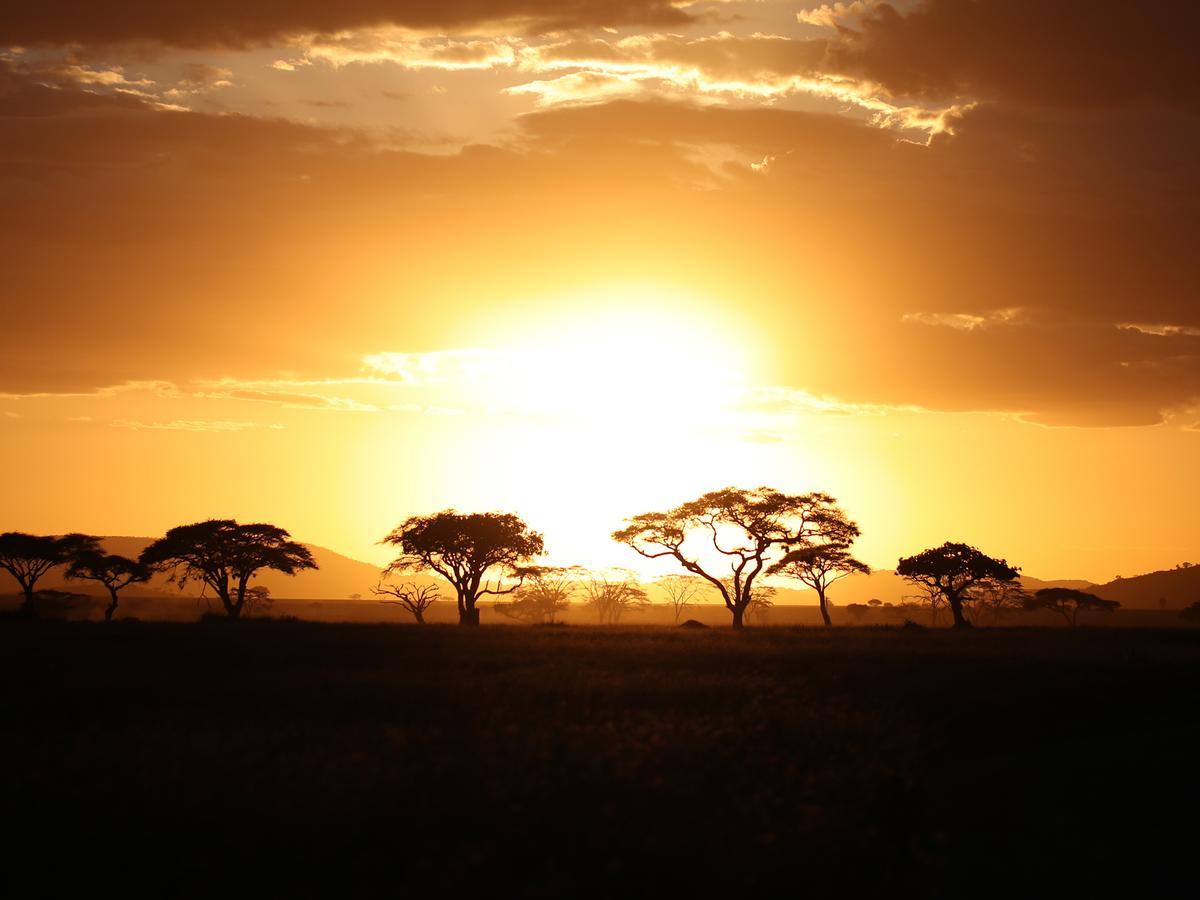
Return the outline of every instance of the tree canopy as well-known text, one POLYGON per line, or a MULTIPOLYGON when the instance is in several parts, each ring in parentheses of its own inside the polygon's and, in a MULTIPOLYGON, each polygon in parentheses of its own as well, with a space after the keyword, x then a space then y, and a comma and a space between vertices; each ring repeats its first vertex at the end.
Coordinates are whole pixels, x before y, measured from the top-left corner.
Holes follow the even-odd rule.
POLYGON ((98 538, 77 533, 60 536, 43 536, 17 532, 0 533, 0 567, 10 573, 17 581, 23 593, 22 613, 34 616, 34 592, 37 581, 53 568, 66 564, 81 554, 99 551, 98 538))
POLYGON ((827 592, 830 584, 855 573, 870 574, 870 567, 851 556, 851 546, 860 533, 858 526, 847 518, 838 507, 832 507, 827 511, 822 532, 823 542, 806 544, 791 550, 768 569, 768 574, 793 578, 817 591, 821 615, 826 626, 832 626, 828 605, 827 592))
POLYGON ((512 593, 525 581, 523 567, 545 551, 542 535, 531 530, 525 522, 514 514, 493 512, 462 514, 450 509, 430 515, 410 517, 390 532, 382 541, 399 548, 401 553, 389 566, 385 573, 431 570, 446 579, 455 589, 461 625, 478 625, 477 599, 485 594, 500 595, 512 593), (493 587, 487 582, 490 572, 496 580, 493 587), (507 587, 502 586, 504 578, 516 581, 507 587))
POLYGON ((197 581, 214 592, 231 618, 239 618, 246 604, 248 584, 261 569, 272 569, 291 576, 304 569, 316 569, 317 565, 307 547, 291 540, 289 532, 276 526, 262 523, 243 524, 227 519, 206 521, 173 528, 143 551, 138 561, 154 569, 170 573, 170 580, 183 588, 190 582, 197 581))
POLYGON ((105 610, 105 621, 111 621, 119 602, 119 592, 132 584, 145 583, 151 578, 153 571, 150 567, 139 561, 115 554, 106 554, 98 550, 89 550, 75 556, 64 575, 69 579, 81 579, 97 581, 107 589, 110 595, 110 602, 105 610))
POLYGON ((971 589, 985 582, 1011 582, 1019 576, 1019 569, 1008 564, 1005 560, 992 558, 968 544, 948 542, 939 547, 928 549, 917 555, 899 560, 896 573, 910 582, 944 598, 952 610, 955 628, 970 627, 963 613, 963 603, 972 599, 971 589))
POLYGON ((770 565, 776 555, 823 539, 836 517, 836 500, 824 493, 789 495, 768 487, 745 489, 728 487, 705 495, 664 512, 648 512, 631 518, 627 526, 613 533, 613 538, 648 559, 672 558, 689 572, 705 579, 718 591, 732 615, 734 628, 742 628, 746 611, 752 602, 755 580, 770 565))
POLYGON ((1090 593, 1065 587, 1052 587, 1039 590, 1026 599, 1026 608, 1032 610, 1047 610, 1062 616, 1071 627, 1075 626, 1081 612, 1092 612, 1111 613, 1121 606, 1119 602, 1107 600, 1090 593))

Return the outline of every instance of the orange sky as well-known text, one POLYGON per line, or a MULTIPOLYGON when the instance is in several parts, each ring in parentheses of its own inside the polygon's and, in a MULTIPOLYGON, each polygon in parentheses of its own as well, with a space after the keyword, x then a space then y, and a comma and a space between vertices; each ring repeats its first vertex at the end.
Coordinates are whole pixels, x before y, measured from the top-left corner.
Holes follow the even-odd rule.
POLYGON ((0 358, 0 478, 4 529, 150 535, 210 515, 274 521, 303 539, 364 559, 386 559, 376 542, 403 516, 448 507, 516 510, 542 531, 560 562, 630 565, 632 554, 606 540, 623 517, 730 484, 832 492, 864 529, 859 556, 876 567, 946 539, 972 542, 1040 577, 1109 580, 1200 556, 1200 325, 1196 270, 1200 72, 1193 62, 1194 7, 1173 2, 1131 11, 1085 0, 875 3, 480 0, 207 5, 188 10, 141 1, 99 5, 55 1, 0 12, 0 258, 5 348, 0 358))

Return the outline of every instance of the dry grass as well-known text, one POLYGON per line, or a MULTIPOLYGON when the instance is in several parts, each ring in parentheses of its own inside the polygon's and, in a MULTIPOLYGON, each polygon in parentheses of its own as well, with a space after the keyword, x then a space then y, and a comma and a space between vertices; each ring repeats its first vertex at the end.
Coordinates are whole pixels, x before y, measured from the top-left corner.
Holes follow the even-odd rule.
POLYGON ((1085 874, 1108 880, 1117 859, 1132 866, 1151 853, 1150 874, 1163 874, 1190 843, 1165 820, 1169 807, 1194 802, 1200 631, 992 630, 957 635, 945 631, 774 629, 736 634, 727 630, 401 627, 260 622, 200 624, 4 623, 0 630, 0 690, 7 817, 22 836, 8 846, 20 876, 35 859, 76 861, 47 868, 41 876, 148 887, 160 895, 390 893, 428 885, 447 890, 516 888, 521 896, 767 892, 779 877, 796 889, 860 893, 911 889, 946 897, 980 883, 1085 874))

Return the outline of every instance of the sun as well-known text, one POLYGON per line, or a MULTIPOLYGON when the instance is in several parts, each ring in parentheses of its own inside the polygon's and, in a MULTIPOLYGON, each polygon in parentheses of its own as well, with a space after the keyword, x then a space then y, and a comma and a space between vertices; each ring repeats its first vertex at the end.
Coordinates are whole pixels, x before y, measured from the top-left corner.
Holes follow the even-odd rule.
POLYGON ((504 359, 498 388, 510 393, 529 413, 581 418, 600 424, 621 423, 646 428, 678 427, 679 423, 712 413, 744 391, 749 379, 748 348, 738 329, 716 318, 711 304, 654 286, 625 286, 598 290, 550 305, 558 314, 546 315, 540 305, 538 319, 507 340, 501 349, 504 359))
POLYGON ((656 503, 676 502, 746 470, 755 448, 744 441, 736 420, 750 385, 749 349, 735 329, 704 313, 704 304, 654 290, 625 288, 602 303, 574 302, 571 313, 547 318, 496 348, 497 357, 479 385, 492 408, 505 408, 508 418, 492 461, 514 486, 513 498, 533 522, 545 523, 554 536, 551 551, 557 558, 592 557, 624 517, 656 503))

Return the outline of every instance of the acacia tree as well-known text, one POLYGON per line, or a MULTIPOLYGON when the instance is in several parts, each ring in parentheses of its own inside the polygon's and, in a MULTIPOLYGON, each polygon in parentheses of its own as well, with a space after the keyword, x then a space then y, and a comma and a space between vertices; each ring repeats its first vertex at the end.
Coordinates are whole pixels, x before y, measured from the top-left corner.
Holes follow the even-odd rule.
POLYGON ((439 597, 439 587, 434 584, 420 585, 415 582, 408 582, 397 585, 386 584, 382 580, 370 590, 378 597, 391 596, 395 600, 384 600, 380 602, 400 606, 409 611, 420 625, 425 624, 424 613, 439 597))
POLYGON ((484 513, 462 514, 450 509, 431 515, 410 517, 385 537, 383 542, 400 548, 401 553, 385 571, 385 575, 403 571, 433 571, 447 580, 455 588, 460 625, 477 626, 479 621, 478 598, 486 594, 503 595, 515 592, 525 582, 522 566, 544 552, 544 541, 541 534, 530 530, 526 523, 514 514, 484 513), (489 587, 486 579, 490 570, 496 573, 495 587, 489 587), (501 586, 505 576, 517 582, 506 588, 501 586))
POLYGON ((63 536, 44 536, 15 532, 0 533, 0 567, 9 572, 17 581, 23 593, 21 613, 31 618, 36 614, 34 593, 37 581, 50 570, 61 565, 68 564, 80 554, 99 551, 98 539, 87 535, 74 533, 63 536))
POLYGON ((169 581, 182 588, 195 580, 216 594, 229 618, 240 618, 246 605, 251 581, 260 570, 269 568, 291 576, 302 570, 318 568, 310 552, 304 545, 290 540, 289 532, 274 525, 259 523, 242 525, 233 520, 208 520, 174 528, 144 549, 138 561, 157 571, 169 572, 169 581))
POLYGON ((1026 600, 1026 608, 1032 610, 1047 610, 1063 616, 1069 626, 1076 626, 1079 614, 1086 611, 1111 613, 1121 606, 1119 602, 1107 600, 1086 592, 1063 587, 1052 587, 1038 590, 1026 600))
POLYGON ((802 546, 792 550, 767 570, 769 575, 780 575, 798 580, 817 592, 820 610, 825 626, 831 626, 832 622, 828 607, 827 590, 835 582, 854 573, 870 574, 870 567, 851 556, 850 548, 860 533, 858 526, 847 518, 840 509, 834 507, 827 511, 824 528, 825 542, 802 546))
POLYGON ((951 610, 955 629, 971 627, 963 612, 963 602, 973 600, 972 591, 980 585, 992 582, 1011 582, 1018 577, 1019 569, 1008 565, 1005 560, 993 558, 966 544, 948 542, 938 548, 932 548, 914 556, 900 559, 896 570, 897 574, 926 591, 927 596, 934 600, 939 597, 945 600, 951 610))
POLYGON ((774 599, 777 590, 772 587, 760 587, 755 592, 745 612, 745 622, 759 626, 767 624, 772 610, 775 606, 774 599))
POLYGON ((607 576, 593 575, 584 586, 587 607, 596 613, 601 625, 617 625, 625 613, 632 611, 641 611, 650 605, 649 598, 631 573, 620 571, 607 576))
POLYGON ((659 579, 657 583, 665 595, 673 611, 675 625, 679 624, 679 620, 686 609, 693 605, 701 590, 707 586, 703 580, 695 576, 671 575, 659 579))
POLYGON ((837 508, 835 499, 824 493, 788 495, 770 488, 743 489, 728 487, 705 495, 667 511, 646 513, 630 518, 628 526, 613 533, 614 540, 627 545, 647 559, 672 558, 687 571, 708 581, 719 593, 732 616, 733 628, 743 628, 746 611, 753 599, 755 579, 771 564, 775 555, 823 539, 831 511, 837 508))
POLYGON ((110 622, 118 606, 119 600, 119 592, 130 585, 148 582, 153 573, 151 569, 139 561, 115 554, 106 554, 98 550, 89 550, 77 555, 71 562, 64 576, 69 579, 90 580, 97 581, 109 591, 110 601, 104 612, 104 621, 110 622))
POLYGON ((521 569, 520 574, 524 575, 525 581, 515 593, 513 601, 494 605, 497 611, 510 618, 538 625, 554 625, 557 617, 569 608, 571 599, 579 589, 578 579, 585 573, 581 567, 528 566, 521 569))
POLYGON ((972 622, 977 624, 987 618, 993 626, 998 624, 1002 618, 1028 608, 1030 594, 1017 580, 1012 581, 985 581, 971 591, 972 597, 970 604, 972 622))

